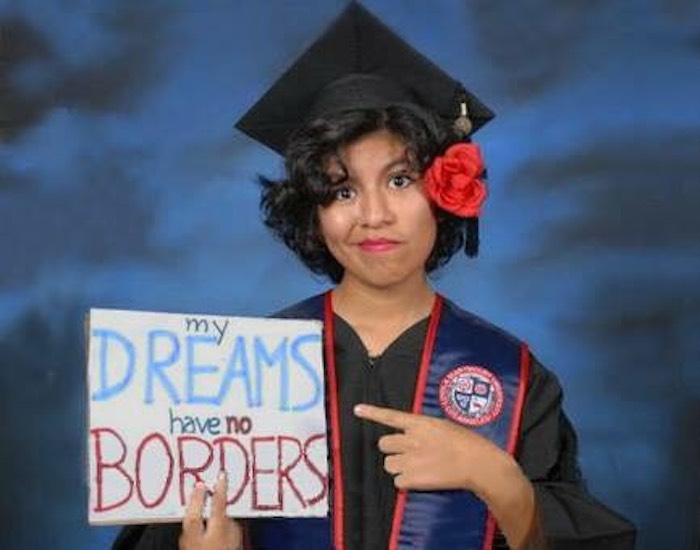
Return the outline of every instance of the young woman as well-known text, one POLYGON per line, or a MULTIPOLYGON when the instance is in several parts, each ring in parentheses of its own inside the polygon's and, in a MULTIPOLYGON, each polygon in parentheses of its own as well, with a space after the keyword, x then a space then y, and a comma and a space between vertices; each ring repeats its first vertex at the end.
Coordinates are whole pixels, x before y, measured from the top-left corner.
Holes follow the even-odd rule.
MULTIPOLYGON (((217 484, 212 499, 212 517, 206 522, 201 518, 206 488, 196 485, 182 525, 139 528, 124 531, 116 548, 179 547, 183 549, 258 548, 476 548, 633 548, 635 532, 630 524, 594 500, 584 489, 577 465, 575 434, 561 408, 562 393, 556 378, 533 358, 525 344, 435 293, 428 276, 461 249, 474 256, 478 247, 477 220, 486 195, 483 162, 478 147, 470 141, 469 96, 458 86, 455 127, 406 80, 387 78, 386 73, 348 71, 330 81, 285 142, 286 176, 281 182, 265 181, 261 206, 266 224, 314 273, 326 275, 334 284, 333 290, 285 309, 278 316, 324 319, 331 483, 331 517, 327 519, 259 519, 240 523, 225 517, 225 476, 217 484)), ((368 13, 353 4, 344 17, 357 26, 367 24, 368 13)), ((410 73, 403 64, 398 74, 410 73)))
MULTIPOLYGON (((355 109, 317 119, 295 135, 288 149, 289 180, 268 185, 263 200, 267 223, 313 271, 329 276, 338 285, 324 298, 332 313, 326 316, 326 330, 334 333, 334 353, 329 380, 331 423, 337 434, 333 470, 343 475, 335 487, 335 506, 344 510, 344 517, 335 517, 336 543, 352 548, 386 548, 401 537, 400 515, 411 502, 396 498, 408 491, 461 491, 438 507, 461 506, 467 491, 476 495, 492 513, 512 547, 519 548, 539 532, 533 486, 511 455, 466 425, 485 425, 488 417, 504 414, 503 404, 486 399, 479 410, 474 394, 462 397, 475 399, 471 408, 465 404, 462 410, 448 402, 445 413, 453 412, 454 421, 422 414, 431 361, 440 361, 439 354, 458 353, 460 345, 436 344, 440 331, 460 330, 462 322, 445 325, 446 314, 465 315, 438 297, 428 281, 428 273, 444 263, 465 244, 466 215, 476 216, 485 197, 480 154, 476 145, 464 143, 430 113, 414 107, 392 106, 381 109, 355 109), (460 216, 445 210, 447 192, 458 193, 460 216)), ((479 370, 462 368, 459 361, 447 369, 440 369, 440 379, 455 373, 467 380, 479 370)), ((453 527, 443 515, 441 530, 461 529, 466 509, 456 513, 453 527)), ((523 370, 519 346, 508 343, 515 350, 515 371, 523 370)), ((466 542, 469 538, 444 536, 445 542, 466 542)), ((496 342, 502 335, 487 335, 496 342)), ((417 538, 429 537, 424 530, 417 538)))

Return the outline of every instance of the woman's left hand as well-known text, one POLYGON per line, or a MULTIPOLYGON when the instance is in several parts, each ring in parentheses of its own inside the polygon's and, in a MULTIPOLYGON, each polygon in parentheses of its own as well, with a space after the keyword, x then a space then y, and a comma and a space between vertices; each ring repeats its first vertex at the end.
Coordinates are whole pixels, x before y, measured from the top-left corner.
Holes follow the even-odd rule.
POLYGON ((528 544, 536 522, 534 488, 513 458, 490 441, 468 428, 447 420, 385 408, 362 404, 354 408, 356 416, 397 429, 398 433, 382 436, 378 442, 379 449, 384 455, 384 469, 394 477, 394 484, 398 489, 423 491, 460 489, 471 491, 483 500, 493 514, 512 548, 521 548, 528 544))
POLYGON ((507 454, 490 441, 467 428, 447 420, 385 408, 362 404, 355 407, 355 413, 358 417, 376 422, 399 430, 399 432, 381 437, 378 443, 379 450, 385 454, 384 465, 386 471, 394 477, 395 486, 399 489, 422 490, 442 490, 459 489, 473 491, 482 498, 487 497, 489 484, 493 479, 493 475, 502 469, 503 475, 513 474, 513 466, 519 470, 507 454))

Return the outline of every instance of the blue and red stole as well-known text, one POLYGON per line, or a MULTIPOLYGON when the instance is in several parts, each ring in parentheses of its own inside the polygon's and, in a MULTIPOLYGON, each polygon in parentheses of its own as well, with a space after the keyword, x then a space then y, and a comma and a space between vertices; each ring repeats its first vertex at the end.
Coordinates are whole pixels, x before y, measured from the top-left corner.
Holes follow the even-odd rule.
MULTIPOLYGON (((437 296, 431 313, 416 384, 411 412, 452 420, 468 427, 513 455, 515 449, 529 371, 529 352, 527 346, 501 330, 459 308, 450 301, 437 296)), ((284 318, 320 319, 324 321, 324 343, 331 468, 331 518, 262 519, 249 522, 252 547, 263 549, 344 549, 344 501, 337 380, 334 353, 334 330, 331 292, 304 300, 275 315, 284 318)), ((491 548, 496 526, 493 518, 482 501, 468 491, 453 490, 425 492, 398 490, 389 544, 389 549, 410 548, 442 549, 446 548, 481 549, 491 548)))

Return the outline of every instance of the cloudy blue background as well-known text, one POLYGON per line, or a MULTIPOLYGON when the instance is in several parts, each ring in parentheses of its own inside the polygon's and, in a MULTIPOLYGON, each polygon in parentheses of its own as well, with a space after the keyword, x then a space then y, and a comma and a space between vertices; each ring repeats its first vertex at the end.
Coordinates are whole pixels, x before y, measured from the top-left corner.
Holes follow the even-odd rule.
MULTIPOLYGON (((0 195, 0 499, 1 548, 104 548, 115 531, 86 525, 83 315, 90 306, 237 314, 264 314, 324 287, 325 283, 307 274, 262 228, 257 211, 256 174, 279 175, 280 158, 233 130, 233 123, 343 8, 345 1, 271 1, 5 0, 0 3, 2 31, 0 195)), ((581 459, 591 491, 639 525, 639 549, 697 549, 700 505, 700 337, 700 221, 700 7, 697 0, 550 0, 492 1, 367 0, 368 7, 492 106, 499 117, 478 134, 489 165, 491 193, 482 228, 482 254, 476 261, 458 257, 436 280, 437 287, 467 307, 526 339, 542 361, 561 376, 568 410, 580 433, 581 459)))

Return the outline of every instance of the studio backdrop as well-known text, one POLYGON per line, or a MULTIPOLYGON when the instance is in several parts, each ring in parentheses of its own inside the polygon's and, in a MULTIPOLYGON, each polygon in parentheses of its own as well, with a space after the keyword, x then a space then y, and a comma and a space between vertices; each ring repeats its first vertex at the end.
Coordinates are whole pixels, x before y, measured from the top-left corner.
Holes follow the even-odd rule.
MULTIPOLYGON (((0 187, 0 459, 1 548, 107 548, 116 529, 87 526, 84 315, 89 307, 261 316, 328 286, 307 273, 264 229, 258 213, 257 175, 280 176, 282 159, 234 130, 233 124, 345 6, 345 1, 123 0, 4 0, 1 4, 0 187)), ((695 549, 699 544, 700 426, 700 221, 700 7, 697 0, 621 0, 617 1, 367 0, 365 6, 485 100, 498 116, 477 135, 488 166, 490 192, 481 229, 480 257, 458 257, 435 277, 435 285, 462 305, 526 340, 543 363, 558 374, 565 391, 565 406, 579 433, 581 464, 591 492, 637 524, 639 549, 695 549)))

